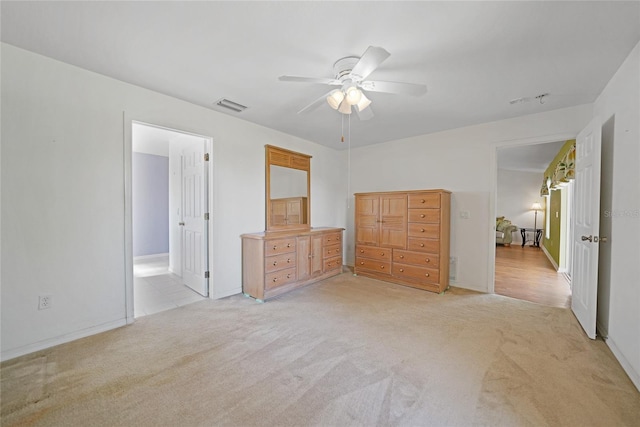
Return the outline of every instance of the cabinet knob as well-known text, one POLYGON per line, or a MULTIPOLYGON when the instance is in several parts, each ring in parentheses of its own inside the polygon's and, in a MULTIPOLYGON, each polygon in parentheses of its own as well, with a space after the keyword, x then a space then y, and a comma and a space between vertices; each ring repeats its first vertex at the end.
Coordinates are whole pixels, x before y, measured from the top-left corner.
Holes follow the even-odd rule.
POLYGON ((430 276, 429 273, 425 273, 425 276, 428 277, 430 276))
POLYGON ((425 214, 421 214, 420 217, 421 218, 425 218, 425 214))
POLYGON ((273 278, 273 281, 274 283, 277 282, 278 279, 277 278, 273 278))
POLYGON ((402 268, 398 271, 403 272, 404 272, 404 269, 402 268))
POLYGON ((419 230, 422 232, 426 231, 422 228, 419 230))
POLYGON ((360 250, 360 253, 364 253, 364 250, 360 250))
POLYGON ((380 268, 383 269, 385 268, 384 265, 381 265, 380 268))
POLYGON ((292 261, 289 259, 287 259, 287 263, 290 263, 292 261))
POLYGON ((430 261, 429 257, 428 259, 427 257, 425 260, 426 263, 429 263, 430 261))
POLYGON ((419 203, 425 203, 425 199, 421 199, 421 202, 419 203))
POLYGON ((276 266, 277 265, 277 261, 274 261, 273 264, 273 266, 276 266))
POLYGON ((287 248, 291 248, 289 247, 291 246, 289 242, 287 245, 287 248))
POLYGON ((404 259, 404 255, 400 255, 400 259, 404 259))
POLYGON ((362 265, 364 265, 364 262, 362 261, 359 263, 362 265))
POLYGON ((287 278, 290 278, 290 274, 291 273, 287 274, 287 278))
POLYGON ((276 250, 277 248, 277 247, 275 244, 273 247, 273 250, 276 250))
POLYGON ((425 246, 423 242, 422 244, 421 242, 420 247, 424 247, 425 246))
POLYGON ((383 252, 382 251, 381 256, 385 256, 385 253, 383 252))

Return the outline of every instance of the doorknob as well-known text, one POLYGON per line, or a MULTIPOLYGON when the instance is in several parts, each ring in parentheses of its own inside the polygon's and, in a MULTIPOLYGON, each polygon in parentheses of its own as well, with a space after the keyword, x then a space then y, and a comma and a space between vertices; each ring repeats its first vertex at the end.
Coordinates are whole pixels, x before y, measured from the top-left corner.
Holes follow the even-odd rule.
POLYGON ((602 237, 594 236, 594 242, 598 242, 605 243, 607 242, 607 237, 602 237))
POLYGON ((186 224, 183 222, 179 222, 178 226, 179 224, 179 226, 183 226, 186 224))
POLYGON ((582 237, 581 235, 581 240, 583 241, 587 241, 587 240, 591 242, 593 242, 593 239, 591 235, 589 236, 588 237, 583 235, 582 237))

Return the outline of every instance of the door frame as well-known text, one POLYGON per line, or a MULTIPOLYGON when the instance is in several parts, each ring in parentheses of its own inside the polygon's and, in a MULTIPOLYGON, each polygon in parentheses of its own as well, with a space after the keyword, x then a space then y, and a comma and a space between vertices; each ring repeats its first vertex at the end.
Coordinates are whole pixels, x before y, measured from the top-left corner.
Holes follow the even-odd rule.
MULTIPOLYGON (((123 112, 123 151, 124 195, 124 255, 125 303, 125 315, 127 325, 135 322, 134 309, 134 287, 133 264, 133 242, 132 197, 132 129, 134 124, 148 126, 205 139, 205 150, 209 155, 208 167, 207 198, 208 210, 210 219, 207 223, 208 242, 206 247, 208 265, 212 266, 212 256, 213 208, 212 204, 213 174, 213 158, 212 154, 213 142, 212 137, 165 125, 161 123, 137 119, 130 116, 127 112, 123 112)), ((213 282, 210 274, 208 285, 208 294, 211 299, 213 282)))
POLYGON ((536 145, 574 139, 576 138, 577 133, 562 133, 559 134, 507 140, 494 142, 492 146, 490 162, 490 172, 492 177, 491 184, 492 187, 489 196, 489 213, 488 240, 489 244, 488 257, 488 270, 487 274, 488 286, 487 292, 491 294, 495 294, 495 219, 497 212, 497 206, 498 168, 497 161, 498 149, 503 148, 524 147, 522 146, 536 145))

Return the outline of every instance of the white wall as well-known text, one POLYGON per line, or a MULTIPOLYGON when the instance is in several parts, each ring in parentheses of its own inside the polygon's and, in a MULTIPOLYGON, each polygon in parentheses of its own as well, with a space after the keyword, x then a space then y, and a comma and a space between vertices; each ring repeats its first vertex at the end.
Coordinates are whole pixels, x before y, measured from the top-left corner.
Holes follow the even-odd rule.
POLYGON ((610 231, 609 242, 604 244, 610 245, 609 294, 608 308, 599 310, 599 316, 608 316, 608 319, 599 319, 600 324, 608 325, 608 336, 607 343, 635 384, 640 390, 640 264, 638 260, 640 252, 640 167, 640 84, 640 42, 633 50, 594 104, 594 114, 598 116, 605 127, 607 143, 614 146, 606 149, 606 156, 613 156, 612 165, 608 170, 612 170, 611 183, 603 183, 603 186, 612 188, 612 194, 605 194, 605 200, 611 198, 612 206, 602 206, 601 220, 608 223, 604 228, 610 231), (613 133, 608 127, 613 116, 613 133))
MULTIPOLYGON (((519 228, 534 228, 534 212, 530 210, 531 206, 534 202, 539 202, 544 210, 545 202, 544 198, 539 196, 543 173, 517 171, 502 169, 498 169, 496 209, 496 216, 504 216, 519 228)), ((538 211, 536 228, 544 228, 545 220, 545 210, 538 211)), ((521 244, 522 240, 520 232, 518 231, 513 233, 513 244, 521 244)))
MULTIPOLYGON (((574 137, 590 120, 592 113, 592 105, 584 105, 570 108, 467 127, 355 149, 352 153, 351 179, 353 192, 442 188, 452 191, 451 246, 451 255, 457 257, 457 278, 453 285, 485 292, 492 289, 495 237, 496 148, 502 146, 512 146, 537 142, 552 142, 574 137), (459 214, 463 209, 471 213, 470 219, 461 219, 459 214)), ((347 235, 347 261, 353 265, 353 235, 351 231, 347 235)), ((349 229, 352 230, 353 212, 349 216, 349 229)))
POLYGON ((332 196, 345 193, 344 154, 319 145, 103 76, 7 45, 2 43, 2 172, 1 312, 1 357, 5 359, 125 324, 126 318, 125 296, 124 215, 124 134, 131 136, 130 119, 212 137, 212 204, 211 272, 213 297, 221 297, 241 291, 241 245, 239 234, 264 230, 264 144, 270 144, 312 155, 312 226, 345 226, 345 201, 332 196), (53 294, 53 307, 47 310, 36 310, 40 294, 53 294))

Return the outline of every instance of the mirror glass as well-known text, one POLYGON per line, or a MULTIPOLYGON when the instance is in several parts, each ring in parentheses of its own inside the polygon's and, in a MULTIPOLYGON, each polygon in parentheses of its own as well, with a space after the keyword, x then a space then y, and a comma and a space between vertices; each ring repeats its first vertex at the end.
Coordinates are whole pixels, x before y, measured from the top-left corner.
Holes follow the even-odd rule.
POLYGON ((267 146, 266 168, 267 187, 266 214, 267 220, 266 229, 272 231, 287 229, 301 229, 310 227, 310 197, 309 193, 310 183, 309 173, 310 157, 303 154, 293 152, 275 147, 267 146))

